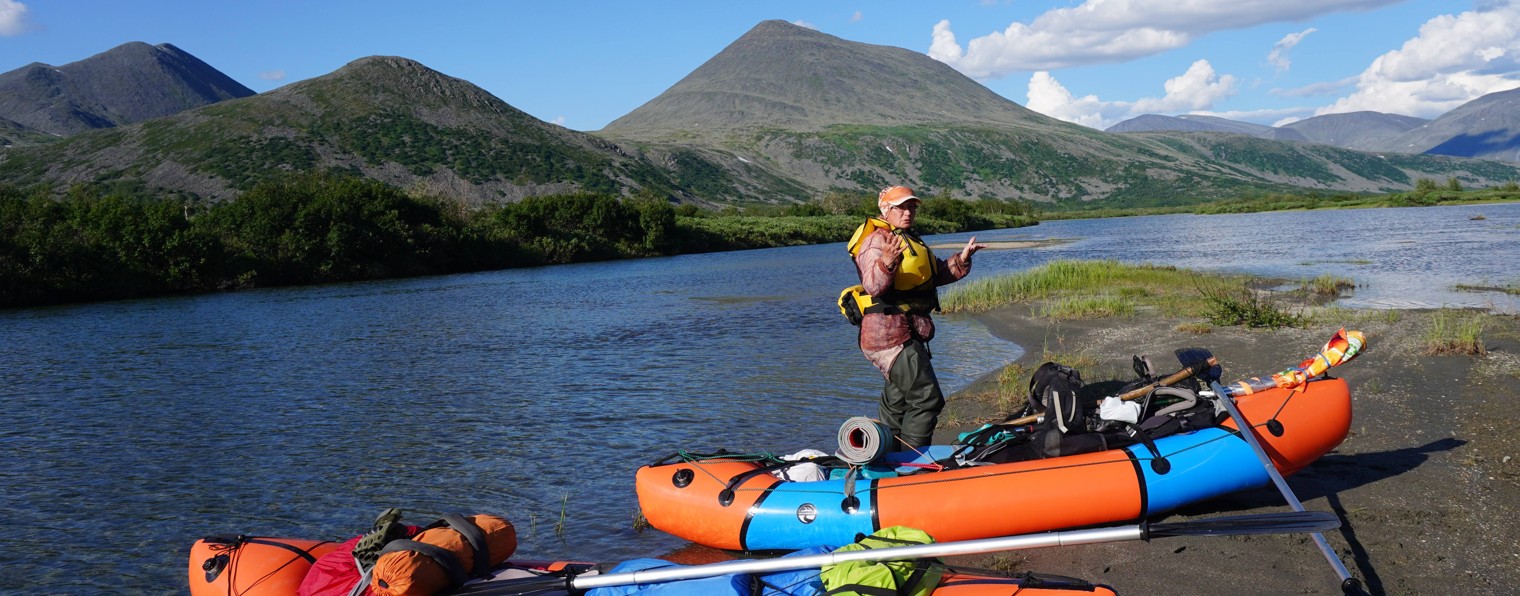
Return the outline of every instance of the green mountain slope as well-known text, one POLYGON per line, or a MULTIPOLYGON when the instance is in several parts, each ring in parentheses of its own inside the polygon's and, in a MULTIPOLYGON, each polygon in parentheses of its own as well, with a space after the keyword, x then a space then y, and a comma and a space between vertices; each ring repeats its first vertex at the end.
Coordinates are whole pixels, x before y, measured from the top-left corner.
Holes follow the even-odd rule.
MULTIPOLYGON (((707 205, 804 202, 832 192, 870 195, 887 184, 909 184, 926 196, 1031 200, 1054 208, 1174 205, 1271 192, 1331 191, 1380 192, 1407 190, 1420 178, 1455 179, 1472 189, 1520 179, 1520 165, 1429 155, 1378 154, 1205 131, 1106 133, 1040 115, 999 96, 942 63, 905 49, 851 42, 780 21, 766 20, 661 95, 591 135, 536 120, 477 87, 403 58, 369 56, 331 73, 255 96, 229 100, 130 125, 84 132, 40 146, 0 148, 0 185, 114 183, 214 200, 232 198, 257 183, 299 172, 342 172, 478 204, 513 202, 526 197, 586 191, 625 195, 643 193, 707 205)), ((0 128, 0 139, 17 146, 42 139, 40 131, 20 122, 0 128)))
POLYGON ((1169 204, 1272 191, 1389 191, 1409 189, 1419 177, 1456 177, 1475 187, 1520 179, 1520 168, 1507 164, 1415 156, 1386 156, 1217 133, 1195 132, 1109 134, 1049 118, 1010 102, 947 66, 913 51, 852 42, 780 21, 764 21, 664 93, 595 134, 638 147, 653 158, 678 152, 701 155, 727 172, 736 185, 715 200, 804 200, 830 190, 869 193, 889 184, 906 183, 925 193, 958 197, 1016 198, 1069 206, 1102 202, 1110 206, 1169 204))
POLYGON ((503 202, 527 196, 584 190, 607 192, 646 188, 663 194, 684 195, 665 170, 626 152, 613 143, 537 120, 473 85, 402 58, 373 57, 357 60, 333 73, 251 97, 223 102, 130 126, 88 132, 42 147, 14 148, 0 156, 0 178, 19 184, 141 179, 150 187, 190 192, 211 199, 228 198, 258 182, 294 172, 332 170, 346 171, 406 188, 417 187, 477 203, 503 202))

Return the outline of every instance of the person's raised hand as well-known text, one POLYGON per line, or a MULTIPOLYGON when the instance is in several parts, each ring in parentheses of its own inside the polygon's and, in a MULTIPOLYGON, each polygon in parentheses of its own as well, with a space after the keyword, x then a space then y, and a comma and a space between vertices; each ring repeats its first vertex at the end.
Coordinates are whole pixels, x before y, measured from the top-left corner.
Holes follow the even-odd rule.
POLYGON ((901 241, 887 243, 882 249, 882 254, 881 256, 883 267, 890 271, 895 270, 903 252, 903 245, 901 241))
POLYGON ((975 242, 976 238, 974 235, 973 237, 969 238, 967 243, 961 252, 962 261, 969 260, 974 253, 982 249, 987 248, 987 244, 979 244, 975 242))

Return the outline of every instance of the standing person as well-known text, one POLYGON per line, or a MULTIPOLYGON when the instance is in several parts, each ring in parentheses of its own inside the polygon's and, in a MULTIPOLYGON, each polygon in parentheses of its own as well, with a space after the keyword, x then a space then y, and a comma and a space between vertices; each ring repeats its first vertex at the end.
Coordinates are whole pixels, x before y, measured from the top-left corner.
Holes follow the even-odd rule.
POLYGON ((935 328, 929 312, 938 309, 937 287, 959 280, 969 273, 972 254, 986 247, 970 238, 963 249, 948 259, 938 259, 911 228, 921 201, 906 186, 891 186, 877 195, 881 218, 872 217, 856 231, 848 246, 855 263, 863 291, 859 343, 862 352, 883 374, 886 381, 880 398, 879 417, 893 432, 893 451, 905 446, 916 450, 929 444, 945 401, 932 366, 928 342, 933 339, 935 328))

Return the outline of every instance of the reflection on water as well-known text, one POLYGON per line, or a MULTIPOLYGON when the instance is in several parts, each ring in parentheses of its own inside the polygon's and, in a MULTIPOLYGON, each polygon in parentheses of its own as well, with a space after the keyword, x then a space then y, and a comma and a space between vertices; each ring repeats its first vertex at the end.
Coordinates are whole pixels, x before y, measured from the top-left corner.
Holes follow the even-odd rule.
MULTIPOLYGON (((361 532, 384 507, 401 506, 416 523, 449 511, 500 513, 519 525, 523 557, 617 560, 669 552, 685 543, 656 531, 634 532, 633 469, 682 448, 785 451, 832 445, 839 424, 849 416, 873 414, 882 379, 855 348, 855 333, 833 305, 839 289, 856 281, 841 244, 376 282, 0 312, 0 376, 10 423, 0 429, 0 515, 17 522, 0 537, 0 592, 154 593, 183 590, 188 545, 201 535, 234 533, 340 538, 361 532)), ((1455 283, 1512 285, 1520 241, 1520 205, 1211 216, 1173 216, 1054 222, 1032 228, 976 233, 980 240, 1072 239, 1036 249, 980 252, 973 277, 1019 270, 1056 258, 1105 258, 1299 278, 1331 272, 1360 284, 1347 306, 1480 306, 1515 311, 1516 297, 1497 292, 1456 292, 1455 283)), ((967 317, 946 316, 934 344, 936 369, 951 392, 1023 353, 967 317)), ((934 243, 962 244, 971 233, 931 238, 934 243)))

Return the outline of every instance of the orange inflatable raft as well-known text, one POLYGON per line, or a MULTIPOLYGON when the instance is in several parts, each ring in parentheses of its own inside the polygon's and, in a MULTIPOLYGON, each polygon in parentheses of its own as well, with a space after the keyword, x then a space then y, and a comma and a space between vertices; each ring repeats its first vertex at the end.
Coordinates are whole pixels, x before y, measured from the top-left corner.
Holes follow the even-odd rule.
POLYGON ((233 538, 209 537, 194 542, 189 557, 189 591, 194 596, 261 595, 294 595, 315 560, 337 548, 339 543, 327 541, 281 538, 250 537, 240 535, 233 538))
MULTIPOLYGON (((730 455, 701 456, 682 453, 636 471, 636 490, 644 516, 653 527, 701 545, 740 551, 794 550, 812 546, 847 544, 856 536, 899 525, 922 529, 942 542, 1015 535, 1136 520, 1229 493, 1267 485, 1271 478, 1230 419, 1219 426, 1157 439, 1155 455, 1143 445, 1063 457, 926 472, 922 466, 952 456, 952 446, 936 446, 912 460, 894 460, 877 474, 801 482, 785 481, 761 469, 767 463, 730 455)), ((1341 443, 1349 431, 1352 414, 1350 392, 1344 380, 1324 377, 1291 389, 1268 389, 1235 398, 1277 468, 1284 476, 1305 467, 1341 443)))
MULTIPOLYGON (((337 548, 338 543, 300 539, 238 536, 234 538, 205 538, 193 544, 189 558, 189 586, 191 596, 294 596, 315 559, 337 548)), ((488 577, 475 580, 452 592, 460 595, 487 594, 494 596, 547 596, 588 594, 573 585, 575 576, 597 576, 597 566, 585 563, 564 562, 512 561, 498 566, 488 577)), ((1018 594, 1022 596, 1071 596, 1075 594, 1114 595, 1112 588, 1062 576, 1035 574, 1007 576, 988 571, 949 568, 931 594, 938 596, 966 596, 1018 594)), ((662 584, 662 593, 710 596, 709 585, 698 583, 707 580, 676 580, 662 584)), ((590 593, 636 591, 632 586, 601 589, 590 593)), ((803 570, 799 578, 816 580, 818 570, 803 570)), ((804 594, 817 592, 794 586, 789 593, 804 594)))

